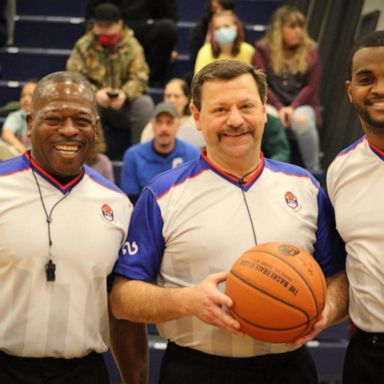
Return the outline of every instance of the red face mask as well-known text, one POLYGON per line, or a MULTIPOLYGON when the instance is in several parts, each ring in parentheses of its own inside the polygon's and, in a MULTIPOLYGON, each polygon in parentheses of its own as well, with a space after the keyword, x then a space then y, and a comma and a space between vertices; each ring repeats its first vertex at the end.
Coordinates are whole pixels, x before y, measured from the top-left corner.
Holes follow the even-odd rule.
POLYGON ((96 37, 100 44, 106 47, 113 47, 117 44, 120 39, 121 35, 121 32, 116 32, 118 33, 110 34, 100 34, 96 35, 96 37))

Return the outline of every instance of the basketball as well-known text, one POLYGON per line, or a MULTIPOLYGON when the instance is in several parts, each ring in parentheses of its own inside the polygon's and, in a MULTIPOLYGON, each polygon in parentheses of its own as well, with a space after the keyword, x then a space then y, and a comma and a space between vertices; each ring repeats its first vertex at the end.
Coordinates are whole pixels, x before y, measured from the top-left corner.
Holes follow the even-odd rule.
POLYGON ((233 265, 227 279, 226 286, 226 293, 233 299, 233 305, 230 311, 231 315, 241 323, 241 331, 258 340, 274 343, 289 342, 307 330, 317 319, 324 307, 326 294, 326 284, 324 276, 320 267, 312 256, 295 245, 281 242, 272 242, 255 246, 239 257, 233 265))

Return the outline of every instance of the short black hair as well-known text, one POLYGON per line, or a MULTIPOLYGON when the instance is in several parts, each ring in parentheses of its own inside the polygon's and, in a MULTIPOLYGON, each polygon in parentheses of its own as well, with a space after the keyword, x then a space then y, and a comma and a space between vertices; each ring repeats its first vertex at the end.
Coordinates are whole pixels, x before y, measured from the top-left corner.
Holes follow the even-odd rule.
POLYGON ((36 100, 52 90, 54 84, 59 83, 74 83, 79 85, 86 92, 91 96, 91 102, 94 103, 96 109, 97 104, 94 90, 89 82, 81 75, 77 73, 69 71, 57 71, 49 74, 40 79, 37 84, 33 96, 32 103, 34 104, 36 100))
POLYGON ((363 36, 358 40, 356 41, 351 50, 348 59, 347 69, 348 71, 348 80, 351 80, 352 76, 352 69, 353 59, 357 51, 363 48, 374 47, 379 47, 384 46, 384 30, 379 30, 363 36))

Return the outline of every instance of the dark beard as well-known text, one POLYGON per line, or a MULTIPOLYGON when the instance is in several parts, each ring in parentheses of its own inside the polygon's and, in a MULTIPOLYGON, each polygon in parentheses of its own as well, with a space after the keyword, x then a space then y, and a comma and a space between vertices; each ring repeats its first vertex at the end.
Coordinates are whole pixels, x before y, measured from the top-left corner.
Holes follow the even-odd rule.
POLYGON ((357 108, 360 118, 366 123, 365 126, 371 131, 377 133, 384 133, 384 117, 383 120, 379 120, 373 119, 369 113, 366 109, 357 108))

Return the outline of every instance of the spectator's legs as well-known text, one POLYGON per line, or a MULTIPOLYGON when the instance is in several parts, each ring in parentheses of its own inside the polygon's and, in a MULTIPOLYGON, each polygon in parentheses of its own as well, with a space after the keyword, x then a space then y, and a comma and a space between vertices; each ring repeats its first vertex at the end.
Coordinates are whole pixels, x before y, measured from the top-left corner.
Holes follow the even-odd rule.
POLYGON ((131 101, 131 103, 127 104, 123 107, 125 109, 129 122, 130 129, 131 135, 131 145, 139 143, 142 131, 152 117, 154 106, 152 98, 148 95, 142 95, 131 101))
POLYGON ((316 118, 314 109, 309 106, 301 106, 293 111, 292 117, 291 128, 296 138, 304 164, 305 168, 311 171, 320 171, 319 154, 319 138, 316 125, 316 118))
POLYGON ((6 12, 5 14, 7 22, 7 40, 6 44, 9 45, 13 45, 14 43, 14 27, 15 23, 14 20, 16 13, 16 0, 7 0, 6 3, 6 12))
POLYGON ((147 23, 146 27, 137 31, 136 37, 142 45, 144 49, 147 62, 150 68, 150 82, 152 85, 157 82, 164 83, 164 76, 170 61, 171 56, 171 52, 175 49, 177 37, 177 28, 175 22, 169 19, 158 19, 147 23))
POLYGON ((154 107, 152 98, 147 95, 142 95, 129 102, 126 102, 120 110, 114 110, 110 108, 99 108, 107 145, 107 156, 112 160, 121 160, 126 149, 132 145, 140 142, 140 136, 143 129, 150 119, 151 119, 154 107))

